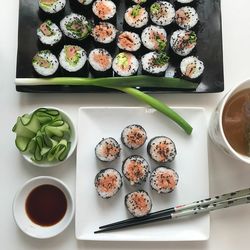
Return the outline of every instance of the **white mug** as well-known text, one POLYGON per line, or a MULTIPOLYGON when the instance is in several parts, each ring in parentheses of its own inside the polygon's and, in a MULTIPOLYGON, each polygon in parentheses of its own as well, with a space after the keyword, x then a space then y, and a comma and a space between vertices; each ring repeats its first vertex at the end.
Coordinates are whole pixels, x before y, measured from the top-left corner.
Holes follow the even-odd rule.
POLYGON ((245 163, 246 163, 250 164, 250 157, 248 156, 243 155, 235 151, 231 146, 226 138, 222 125, 222 118, 223 112, 225 105, 229 99, 231 97, 235 94, 242 90, 250 88, 250 80, 248 80, 230 90, 218 104, 211 117, 210 121, 209 130, 209 134, 212 141, 217 145, 225 152, 229 155, 245 163))

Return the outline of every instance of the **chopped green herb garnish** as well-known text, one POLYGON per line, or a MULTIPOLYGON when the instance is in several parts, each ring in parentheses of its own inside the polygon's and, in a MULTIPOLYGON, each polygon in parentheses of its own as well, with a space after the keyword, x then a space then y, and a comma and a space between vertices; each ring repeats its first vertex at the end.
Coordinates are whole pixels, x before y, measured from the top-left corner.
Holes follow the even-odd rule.
POLYGON ((131 15, 134 17, 138 16, 142 7, 139 5, 135 5, 132 9, 131 15))
POLYGON ((168 54, 165 53, 159 53, 156 58, 155 56, 153 62, 156 66, 157 65, 162 66, 166 64, 166 62, 167 64, 170 58, 166 55, 168 54))
POLYGON ((196 32, 191 32, 189 39, 190 44, 191 43, 195 43, 197 41, 197 37, 195 33, 196 32))
POLYGON ((159 51, 163 51, 166 47, 167 46, 166 41, 162 40, 158 35, 156 38, 156 41, 158 45, 158 49, 159 51))
POLYGON ((158 13, 160 11, 161 7, 159 3, 155 3, 153 4, 152 4, 150 8, 150 12, 154 15, 158 13))

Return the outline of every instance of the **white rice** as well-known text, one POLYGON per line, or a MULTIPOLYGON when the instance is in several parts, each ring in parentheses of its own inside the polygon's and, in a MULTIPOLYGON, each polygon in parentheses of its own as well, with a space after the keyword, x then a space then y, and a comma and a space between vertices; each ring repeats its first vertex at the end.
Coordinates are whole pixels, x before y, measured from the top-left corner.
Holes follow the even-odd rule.
POLYGON ((184 4, 190 3, 194 1, 195 0, 177 0, 177 2, 184 4))
POLYGON ((93 3, 92 8, 92 10, 95 15, 102 20, 107 20, 113 18, 116 13, 116 5, 110 0, 97 0, 93 3), (99 4, 104 4, 109 10, 109 14, 108 12, 105 16, 104 14, 101 10, 97 8, 99 4))
POLYGON ((145 8, 141 7, 140 12, 139 10, 139 15, 135 17, 132 15, 133 11, 133 8, 137 7, 139 5, 134 5, 126 10, 124 17, 125 20, 128 25, 135 28, 140 28, 146 25, 148 22, 149 16, 148 18, 148 13, 145 8))
POLYGON ((63 68, 69 72, 75 72, 81 69, 85 65, 87 58, 85 50, 78 46, 72 45, 65 45, 61 52, 60 51, 59 60, 60 64, 62 68, 63 68), (77 48, 78 51, 76 52, 79 58, 78 62, 75 64, 70 61, 69 60, 66 55, 66 49, 71 46, 77 48))
POLYGON ((112 64, 112 58, 109 52, 106 50, 102 48, 98 48, 91 51, 88 58, 89 58, 89 62, 91 66, 92 66, 94 70, 102 72, 106 71, 111 68, 112 64), (100 61, 96 61, 95 56, 95 54, 103 54, 108 59, 109 63, 107 66, 108 67, 103 67, 103 66, 100 61))
POLYGON ((92 0, 77 0, 78 2, 84 5, 88 5, 92 3, 94 1, 92 0))
POLYGON ((57 59, 55 55, 54 55, 48 50, 44 50, 39 52, 33 57, 32 64, 34 68, 37 73, 43 76, 48 76, 52 75, 57 71, 59 64, 57 59), (49 64, 49 67, 45 67, 36 59, 39 58, 46 60, 49 64))
POLYGON ((138 34, 133 32, 125 31, 118 36, 117 46, 121 49, 124 50, 131 52, 136 51, 141 47, 141 40, 138 34), (132 40, 133 45, 131 47, 127 46, 126 47, 122 45, 121 40, 121 39, 125 39, 127 37, 131 42, 132 40))
POLYGON ((142 42, 144 46, 150 50, 159 50, 159 45, 157 41, 157 39, 159 39, 164 42, 167 43, 167 34, 164 28, 158 26, 152 25, 150 25, 143 30, 141 37, 142 42))
POLYGON ((100 43, 108 44, 110 43, 116 38, 117 30, 113 24, 106 22, 101 22, 95 26, 92 31, 92 35, 95 41, 99 42, 100 43), (101 36, 100 33, 104 34, 104 36, 101 36))
POLYGON ((175 15, 175 10, 172 4, 168 2, 164 1, 158 1, 150 6, 150 17, 152 21, 153 22, 158 25, 162 26, 166 26, 170 24, 174 21, 175 15), (152 6, 156 6, 160 9, 156 12, 151 11, 152 6))
POLYGON ((52 22, 48 20, 46 21, 45 21, 51 30, 52 31, 52 35, 50 36, 46 36, 42 31, 40 28, 41 26, 37 29, 37 34, 40 40, 43 44, 52 46, 60 41, 62 37, 62 33, 56 24, 52 23, 52 22))
POLYGON ((54 3, 51 5, 49 5, 43 4, 43 0, 39 0, 39 7, 44 11, 48 13, 52 13, 50 14, 56 13, 60 11, 64 8, 66 4, 66 0, 58 0, 54 3))
POLYGON ((203 62, 198 59, 199 58, 192 56, 188 56, 190 57, 187 57, 182 60, 180 65, 181 73, 186 76, 192 79, 196 79, 197 78, 202 74, 204 70, 204 66, 203 62), (188 70, 188 67, 192 67, 192 71, 188 70))

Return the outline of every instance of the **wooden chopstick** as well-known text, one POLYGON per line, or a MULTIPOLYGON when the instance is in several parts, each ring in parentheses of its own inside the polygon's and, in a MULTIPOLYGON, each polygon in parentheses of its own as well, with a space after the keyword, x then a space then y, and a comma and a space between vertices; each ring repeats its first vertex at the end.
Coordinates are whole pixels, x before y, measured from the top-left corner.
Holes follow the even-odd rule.
POLYGON ((164 210, 153 213, 149 216, 145 216, 140 218, 134 218, 114 223, 100 227, 102 229, 94 232, 95 233, 99 233, 118 229, 130 227, 132 226, 144 224, 157 221, 174 219, 188 216, 192 216, 198 214, 206 212, 214 211, 215 210, 243 204, 246 204, 250 202, 250 190, 249 188, 226 194, 198 201, 185 205, 178 206, 164 210))

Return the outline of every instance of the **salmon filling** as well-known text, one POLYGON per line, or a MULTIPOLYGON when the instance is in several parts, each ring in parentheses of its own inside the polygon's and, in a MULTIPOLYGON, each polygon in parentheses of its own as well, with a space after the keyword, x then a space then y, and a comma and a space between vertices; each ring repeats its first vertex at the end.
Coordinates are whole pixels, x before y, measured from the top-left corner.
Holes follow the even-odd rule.
POLYGON ((100 64, 102 68, 108 68, 110 63, 110 61, 108 57, 106 55, 98 53, 94 53, 93 56, 94 61, 100 64))
POLYGON ((170 171, 168 172, 162 172, 158 173, 158 175, 156 177, 156 184, 159 189, 174 189, 176 185, 175 178, 171 173, 170 171))
POLYGON ((98 9, 98 11, 97 16, 101 19, 105 19, 107 15, 109 15, 111 11, 111 8, 104 3, 106 2, 101 1, 99 2, 97 2, 96 5, 96 9, 98 9))

